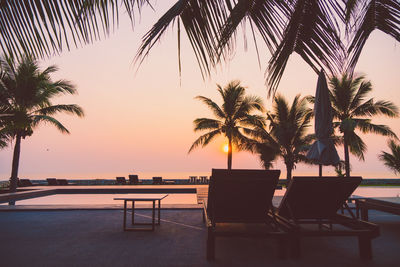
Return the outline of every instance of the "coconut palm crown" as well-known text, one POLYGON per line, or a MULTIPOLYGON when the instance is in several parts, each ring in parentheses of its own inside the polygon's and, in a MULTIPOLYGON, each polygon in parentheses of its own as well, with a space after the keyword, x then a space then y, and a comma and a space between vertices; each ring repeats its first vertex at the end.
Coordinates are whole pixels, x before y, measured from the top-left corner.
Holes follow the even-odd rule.
POLYGON ((396 135, 389 126, 374 124, 371 122, 371 118, 378 115, 383 115, 389 117, 398 117, 399 113, 398 107, 390 101, 381 100, 376 101, 372 98, 367 98, 368 93, 372 92, 372 87, 371 82, 366 80, 364 76, 357 76, 351 77, 344 73, 341 77, 335 76, 331 77, 330 82, 330 94, 333 111, 333 116, 335 120, 334 127, 339 129, 343 136, 344 152, 346 167, 346 177, 350 176, 350 168, 349 151, 361 160, 364 160, 364 156, 367 146, 356 132, 357 130, 363 133, 373 133, 398 139, 396 135))
POLYGON ((388 143, 389 149, 390 147, 390 152, 388 152, 382 151, 378 158, 382 161, 383 161, 384 165, 388 167, 390 169, 396 174, 400 174, 400 145, 397 144, 394 140, 390 140, 388 143))
POLYGON ((209 144, 216 136, 221 135, 225 136, 228 140, 228 169, 232 168, 232 146, 240 147, 240 143, 246 139, 245 134, 251 131, 251 128, 255 125, 264 125, 264 119, 261 115, 252 114, 253 111, 263 111, 263 105, 262 101, 258 96, 245 95, 245 88, 241 86, 239 81, 233 81, 223 88, 219 85, 217 85, 217 89, 223 100, 223 104, 220 106, 209 98, 202 96, 197 96, 196 99, 200 100, 210 108, 216 117, 215 119, 207 118, 199 118, 194 121, 194 131, 208 131, 199 137, 192 145, 189 150, 189 153, 199 146, 203 147, 209 144))
POLYGON ((55 97, 66 94, 74 94, 77 92, 74 86, 68 81, 62 80, 52 81, 50 74, 58 70, 55 66, 51 66, 41 71, 36 60, 29 56, 24 56, 20 61, 16 61, 11 58, 5 58, 0 60, 1 67, 0 92, 0 109, 7 115, 1 117, 1 133, 15 140, 15 145, 14 149, 10 182, 10 191, 15 191, 17 186, 20 152, 21 140, 33 134, 34 129, 42 123, 47 123, 53 125, 63 133, 69 133, 67 128, 53 116, 59 113, 68 113, 82 117, 84 114, 82 109, 78 105, 72 104, 59 104, 53 105, 51 101, 55 97))
POLYGON ((261 162, 266 169, 272 167, 272 162, 279 157, 283 158, 287 171, 287 179, 290 180, 292 176, 292 170, 296 167, 296 163, 301 162, 308 162, 305 155, 313 139, 313 135, 307 135, 306 133, 310 125, 310 121, 313 115, 312 110, 307 107, 307 102, 305 98, 300 98, 300 95, 296 95, 290 107, 283 95, 277 94, 274 99, 272 111, 267 112, 267 127, 258 127, 250 133, 254 139, 248 140, 243 146, 243 148, 259 155, 261 162))

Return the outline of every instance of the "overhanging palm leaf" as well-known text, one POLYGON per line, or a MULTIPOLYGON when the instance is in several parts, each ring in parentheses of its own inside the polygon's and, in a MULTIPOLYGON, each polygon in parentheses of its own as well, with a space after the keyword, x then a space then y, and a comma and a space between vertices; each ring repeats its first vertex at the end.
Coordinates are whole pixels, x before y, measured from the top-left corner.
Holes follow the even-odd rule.
POLYGON ((178 26, 178 43, 179 63, 180 61, 180 25, 182 24, 186 32, 198 62, 202 75, 209 74, 211 67, 215 66, 215 62, 217 47, 217 37, 227 16, 227 7, 226 5, 229 0, 217 0, 213 1, 205 0, 178 0, 156 23, 152 28, 143 38, 142 44, 138 51, 135 61, 141 63, 148 54, 151 49, 163 35, 168 27, 172 26, 175 22, 178 26))
POLYGON ((377 29, 393 37, 398 41, 400 41, 400 2, 397 0, 347 0, 347 10, 346 8, 348 26, 353 29, 351 36, 351 40, 348 52, 350 57, 347 68, 352 74, 364 46, 368 38, 373 31, 377 29))
POLYGON ((21 56, 26 53, 38 57, 50 56, 59 53, 65 48, 69 50, 72 44, 77 47, 83 44, 88 44, 107 35, 118 23, 119 8, 122 4, 133 22, 134 16, 134 7, 140 9, 145 5, 149 4, 149 0, 61 0, 57 1, 51 0, 43 0, 39 1, 33 0, 21 1, 5 0, 0 2, 0 40, 1 48, 5 54, 21 56))

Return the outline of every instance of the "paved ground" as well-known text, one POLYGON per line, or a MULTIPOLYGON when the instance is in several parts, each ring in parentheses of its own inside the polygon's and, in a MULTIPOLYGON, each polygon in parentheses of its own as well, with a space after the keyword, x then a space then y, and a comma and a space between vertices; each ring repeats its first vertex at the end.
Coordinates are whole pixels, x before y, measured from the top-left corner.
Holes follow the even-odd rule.
MULTIPOLYGON (((206 230, 202 222, 201 210, 168 210, 162 212, 162 222, 155 232, 122 232, 122 210, 99 211, 81 211, 30 211, 0 212, 0 266, 113 266, 266 266, 368 266, 400 266, 400 217, 378 212, 370 212, 370 220, 381 224, 381 236, 373 241, 374 261, 360 261, 358 254, 358 244, 356 238, 315 238, 303 239, 302 246, 303 257, 299 260, 278 260, 275 242, 271 240, 232 238, 218 239, 216 245, 216 262, 208 263, 205 259, 205 248, 206 230)), ((139 211, 139 215, 148 216, 147 211, 139 211)))

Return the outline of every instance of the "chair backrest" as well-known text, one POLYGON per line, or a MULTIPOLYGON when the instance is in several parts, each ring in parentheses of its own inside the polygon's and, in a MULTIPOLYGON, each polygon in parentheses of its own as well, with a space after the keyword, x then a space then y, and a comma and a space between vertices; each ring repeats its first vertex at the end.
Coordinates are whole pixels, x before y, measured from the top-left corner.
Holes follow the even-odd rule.
POLYGON ((125 177, 116 177, 116 184, 121 185, 125 185, 126 184, 126 180, 125 177))
POLYGON ((68 185, 68 181, 65 179, 57 179, 58 185, 68 185))
POLYGON ((363 178, 359 177, 293 177, 281 202, 278 210, 278 214, 289 219, 329 219, 335 216, 337 212, 351 195, 361 182, 363 178))
POLYGON ((162 184, 162 177, 152 177, 153 183, 154 184, 162 184))
POLYGON ((267 218, 267 214, 272 205, 272 199, 280 174, 280 170, 240 170, 212 169, 212 175, 210 179, 207 210, 207 214, 213 223, 224 222, 245 222, 249 223, 254 222, 266 222, 267 218))
POLYGON ((53 186, 58 185, 57 179, 55 178, 48 178, 46 179, 49 186, 53 186))
POLYGON ((138 175, 129 175, 129 182, 130 184, 134 184, 134 185, 139 183, 138 175))

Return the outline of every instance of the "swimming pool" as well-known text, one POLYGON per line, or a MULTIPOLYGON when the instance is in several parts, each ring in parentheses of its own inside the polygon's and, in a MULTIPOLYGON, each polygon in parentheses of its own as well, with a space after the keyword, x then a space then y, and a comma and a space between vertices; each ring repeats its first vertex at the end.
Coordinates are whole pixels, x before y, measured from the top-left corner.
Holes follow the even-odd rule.
MULTIPOLYGON (((123 202, 121 201, 114 200, 114 198, 126 196, 128 194, 54 194, 50 195, 20 200, 17 200, 15 204, 18 205, 114 205, 123 204, 123 202)), ((189 194, 181 193, 179 194, 169 194, 166 198, 162 200, 161 204, 197 204, 197 194, 189 194)), ((8 203, 2 203, 1 205, 8 205, 8 203)))

